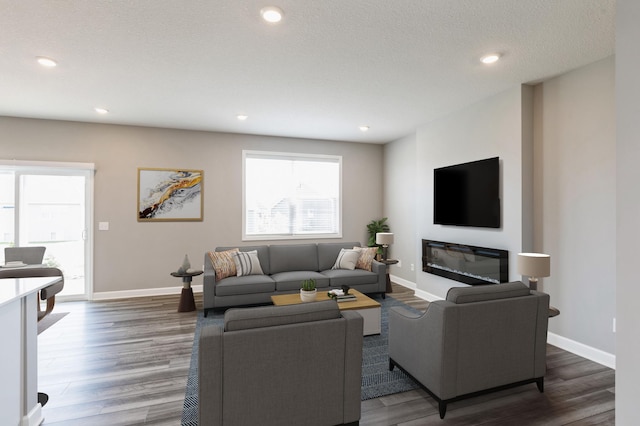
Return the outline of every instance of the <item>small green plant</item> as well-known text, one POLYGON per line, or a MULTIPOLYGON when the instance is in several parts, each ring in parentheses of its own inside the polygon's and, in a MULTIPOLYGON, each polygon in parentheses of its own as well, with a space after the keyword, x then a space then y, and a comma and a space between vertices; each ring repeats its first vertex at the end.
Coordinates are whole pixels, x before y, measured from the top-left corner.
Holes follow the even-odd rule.
POLYGON ((303 280, 302 282, 301 289, 304 291, 312 291, 316 289, 316 283, 314 279, 309 279, 307 280, 303 280))
POLYGON ((369 247, 378 247, 378 253, 382 255, 382 250, 380 246, 376 244, 376 234, 380 232, 389 232, 390 229, 388 224, 386 224, 387 216, 379 220, 372 220, 367 226, 367 230, 369 235, 368 244, 369 247))

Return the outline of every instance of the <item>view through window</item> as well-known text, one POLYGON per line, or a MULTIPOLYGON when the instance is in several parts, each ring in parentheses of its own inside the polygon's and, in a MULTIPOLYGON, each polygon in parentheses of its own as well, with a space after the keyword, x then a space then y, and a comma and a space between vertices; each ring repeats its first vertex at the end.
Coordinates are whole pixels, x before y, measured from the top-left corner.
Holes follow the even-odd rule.
POLYGON ((335 238, 341 236, 341 156, 336 156, 244 151, 244 174, 243 239, 265 239, 317 237, 335 238))

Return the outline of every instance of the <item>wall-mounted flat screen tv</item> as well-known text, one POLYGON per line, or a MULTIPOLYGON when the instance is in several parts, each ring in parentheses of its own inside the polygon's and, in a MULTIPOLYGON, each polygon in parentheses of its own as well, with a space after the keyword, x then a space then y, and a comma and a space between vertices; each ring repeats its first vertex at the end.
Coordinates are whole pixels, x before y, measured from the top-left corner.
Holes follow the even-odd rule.
POLYGON ((486 159, 434 169, 434 224, 478 227, 501 228, 501 213, 499 193, 500 186, 499 171, 499 157, 494 157, 486 159))

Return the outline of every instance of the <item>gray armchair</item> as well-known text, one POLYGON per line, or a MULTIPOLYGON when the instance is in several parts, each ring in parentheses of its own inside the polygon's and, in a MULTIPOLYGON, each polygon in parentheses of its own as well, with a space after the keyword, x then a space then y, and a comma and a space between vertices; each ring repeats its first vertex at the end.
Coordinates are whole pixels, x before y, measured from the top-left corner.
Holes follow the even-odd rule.
POLYGON ((4 251, 5 255, 5 262, 20 261, 26 264, 31 265, 37 265, 42 264, 46 247, 42 246, 35 246, 31 247, 5 247, 4 251))
POLYGON ((391 308, 389 315, 389 341, 390 371, 397 365, 410 375, 438 402, 440 417, 444 418, 448 403, 493 391, 534 382, 542 393, 546 366, 546 343, 549 308, 549 295, 531 290, 520 281, 504 284, 469 287, 455 287, 449 291, 445 300, 431 302, 423 315, 417 315, 401 308, 391 308))
POLYGON ((322 426, 359 423, 360 410, 363 320, 359 314, 349 311, 340 312, 336 301, 324 301, 288 306, 271 306, 228 310, 225 314, 224 325, 209 325, 202 329, 199 342, 199 424, 208 426, 225 425, 290 425, 322 426))

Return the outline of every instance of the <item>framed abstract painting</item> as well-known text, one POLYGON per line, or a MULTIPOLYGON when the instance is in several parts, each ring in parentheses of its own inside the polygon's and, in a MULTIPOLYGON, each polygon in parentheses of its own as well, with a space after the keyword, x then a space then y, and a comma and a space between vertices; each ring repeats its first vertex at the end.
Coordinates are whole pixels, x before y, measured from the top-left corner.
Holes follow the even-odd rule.
POLYGON ((203 170, 145 168, 138 168, 138 221, 203 221, 203 170))

